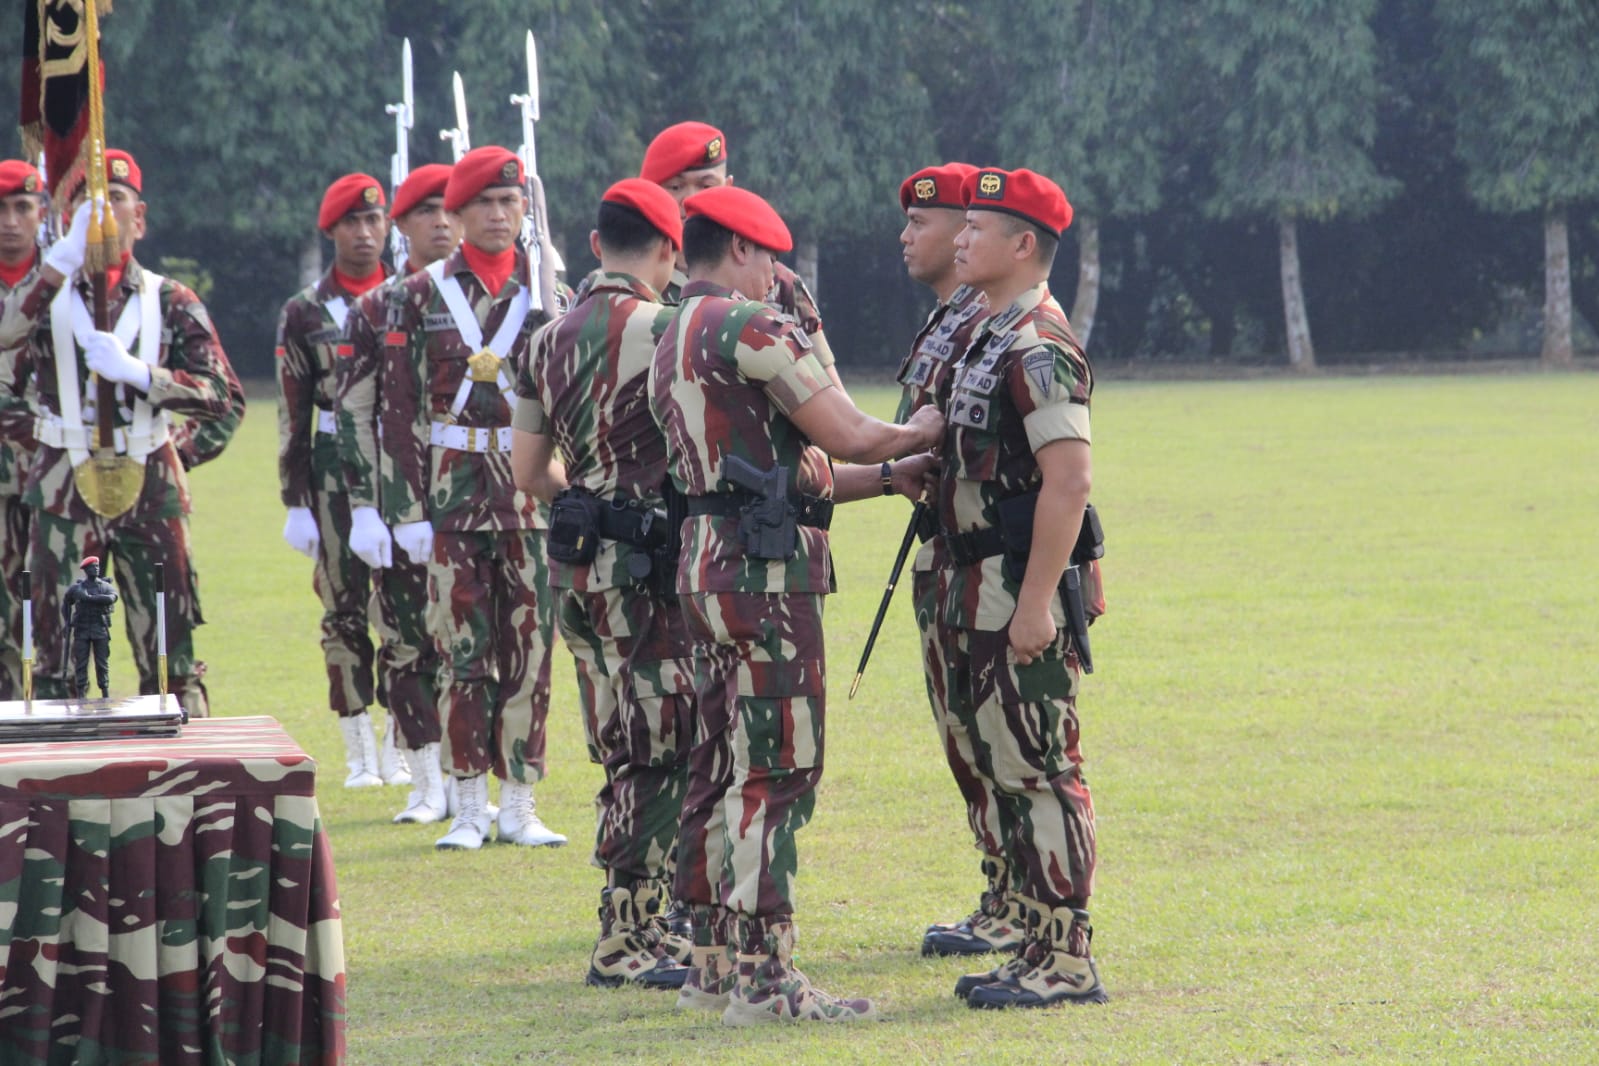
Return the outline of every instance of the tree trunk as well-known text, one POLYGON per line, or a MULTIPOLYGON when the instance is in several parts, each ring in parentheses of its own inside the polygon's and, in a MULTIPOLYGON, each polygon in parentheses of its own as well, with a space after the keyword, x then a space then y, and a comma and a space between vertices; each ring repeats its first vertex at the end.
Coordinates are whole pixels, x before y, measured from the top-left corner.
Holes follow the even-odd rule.
POLYGON ((819 266, 819 252, 817 242, 813 239, 803 239, 796 244, 796 271, 805 283, 815 300, 820 303, 818 270, 819 266))
POLYGON ((1091 217, 1080 217, 1076 220, 1080 251, 1078 284, 1070 321, 1079 342, 1087 352, 1099 300, 1101 271, 1098 221, 1091 217))
POLYGON ((313 234, 302 247, 299 257, 299 275, 301 285, 309 285, 319 280, 324 271, 320 234, 313 234))
POLYGON ((1572 335, 1572 304, 1568 231, 1565 210, 1552 208, 1546 215, 1544 229, 1546 291, 1544 313, 1542 359, 1548 365, 1567 366, 1573 362, 1572 335))
POLYGON ((1296 220, 1290 216, 1284 216, 1279 221, 1281 278, 1284 304, 1286 334, 1289 364, 1293 369, 1308 370, 1315 368, 1315 357, 1305 304, 1301 279, 1296 220))

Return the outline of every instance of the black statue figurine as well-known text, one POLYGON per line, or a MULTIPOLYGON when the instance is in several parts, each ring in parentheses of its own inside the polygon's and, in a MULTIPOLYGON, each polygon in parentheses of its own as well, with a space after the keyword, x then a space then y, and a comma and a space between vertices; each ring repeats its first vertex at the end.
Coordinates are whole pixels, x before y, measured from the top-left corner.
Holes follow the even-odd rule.
POLYGON ((80 699, 87 696, 89 656, 92 648, 101 698, 108 698, 110 629, 112 610, 118 596, 111 583, 101 577, 99 557, 88 555, 81 564, 84 574, 83 579, 69 586, 63 601, 63 621, 70 636, 75 691, 80 699))

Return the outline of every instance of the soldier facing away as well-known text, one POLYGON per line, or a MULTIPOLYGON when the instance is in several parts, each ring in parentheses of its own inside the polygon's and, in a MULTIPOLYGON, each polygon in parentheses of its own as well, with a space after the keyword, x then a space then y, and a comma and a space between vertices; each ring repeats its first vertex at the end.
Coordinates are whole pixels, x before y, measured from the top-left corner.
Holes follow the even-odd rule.
POLYGON ((92 652, 98 686, 102 698, 108 698, 109 674, 109 651, 111 616, 118 597, 111 583, 101 578, 99 557, 89 556, 82 561, 83 578, 68 587, 62 602, 63 624, 70 635, 75 694, 80 698, 87 697, 89 661, 92 652))

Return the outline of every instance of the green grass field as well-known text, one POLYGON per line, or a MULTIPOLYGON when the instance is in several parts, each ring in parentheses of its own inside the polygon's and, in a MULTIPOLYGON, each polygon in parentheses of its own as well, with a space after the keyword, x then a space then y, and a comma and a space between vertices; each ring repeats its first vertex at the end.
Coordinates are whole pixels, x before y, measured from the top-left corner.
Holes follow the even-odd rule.
MULTIPOLYGON (((1109 613, 1093 630, 1099 672, 1085 681, 1081 710, 1101 840, 1095 950, 1113 1001, 1106 1007, 997 1015, 971 1011, 950 995, 963 964, 918 957, 922 927, 970 909, 980 882, 958 798, 934 741, 908 602, 896 603, 859 698, 844 697, 907 511, 901 502, 866 502, 841 510, 833 536, 842 592, 828 603, 832 703, 827 768, 815 821, 801 834, 800 964, 825 989, 876 996, 886 1021, 860 1029, 725 1030, 712 1016, 678 1013, 667 996, 582 986, 601 877, 587 862, 598 771, 585 758, 568 656, 558 647, 548 780, 537 791, 545 821, 574 838, 567 849, 434 853, 439 827, 390 826, 405 790, 343 791, 342 748, 325 697, 309 565, 280 542, 272 400, 257 399, 231 452, 193 477, 206 626, 197 639, 219 715, 274 714, 323 765, 320 801, 337 860, 347 949, 350 1063, 375 1064, 641 1061, 1246 1063, 1599 1062, 1599 728, 1599 604, 1594 597, 1599 523, 1599 374, 1102 385, 1095 402, 1096 501, 1106 522, 1109 613)), ((888 413, 888 389, 860 389, 865 407, 888 413)))

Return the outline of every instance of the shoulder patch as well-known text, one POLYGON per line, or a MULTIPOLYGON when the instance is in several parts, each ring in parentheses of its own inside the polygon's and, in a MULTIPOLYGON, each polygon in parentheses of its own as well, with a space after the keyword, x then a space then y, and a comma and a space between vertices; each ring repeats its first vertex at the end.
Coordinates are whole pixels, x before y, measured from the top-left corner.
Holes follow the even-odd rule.
POLYGON ((1047 349, 1028 354, 1022 361, 1023 370, 1037 387, 1041 394, 1047 397, 1051 395, 1055 381, 1055 354, 1047 349))

